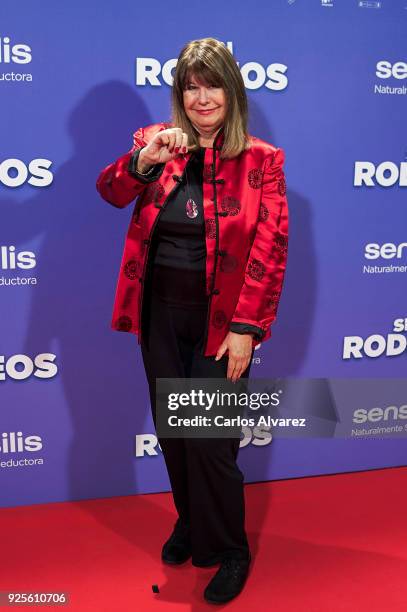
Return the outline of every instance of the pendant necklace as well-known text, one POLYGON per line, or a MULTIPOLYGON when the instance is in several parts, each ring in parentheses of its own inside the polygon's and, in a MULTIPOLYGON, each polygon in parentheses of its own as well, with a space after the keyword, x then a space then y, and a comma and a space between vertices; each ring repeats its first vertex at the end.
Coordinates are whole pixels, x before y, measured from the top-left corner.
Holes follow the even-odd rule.
MULTIPOLYGON (((188 161, 185 170, 186 181, 187 193, 188 197, 185 208, 187 217, 191 218, 192 219, 197 217, 198 213, 198 208, 196 203, 191 196, 190 189, 189 190, 188 171, 187 169, 188 161)), ((185 160, 185 155, 184 158, 185 160)))

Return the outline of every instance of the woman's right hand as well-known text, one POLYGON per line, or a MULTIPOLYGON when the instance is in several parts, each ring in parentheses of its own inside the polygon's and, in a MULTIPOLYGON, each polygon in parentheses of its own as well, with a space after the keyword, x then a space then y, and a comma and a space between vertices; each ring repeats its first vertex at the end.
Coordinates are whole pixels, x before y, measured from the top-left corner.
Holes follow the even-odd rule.
POLYGON ((152 166, 161 163, 165 163, 173 159, 181 153, 187 153, 188 149, 188 135, 179 128, 170 128, 158 132, 147 145, 140 152, 137 167, 140 172, 146 172, 152 166))

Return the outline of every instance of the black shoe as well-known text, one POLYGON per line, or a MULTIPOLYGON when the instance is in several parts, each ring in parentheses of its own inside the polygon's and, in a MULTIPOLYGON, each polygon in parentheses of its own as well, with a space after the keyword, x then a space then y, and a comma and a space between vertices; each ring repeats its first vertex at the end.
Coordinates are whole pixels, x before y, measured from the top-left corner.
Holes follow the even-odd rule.
POLYGON ((181 522, 179 518, 175 524, 174 529, 170 537, 163 546, 161 557, 163 562, 169 564, 182 564, 190 558, 192 553, 191 549, 190 534, 189 526, 181 522))
POLYGON ((211 580, 205 589, 204 596, 207 602, 212 603, 220 604, 228 602, 239 594, 243 588, 247 577, 251 559, 250 552, 248 559, 240 559, 232 558, 223 560, 218 571, 211 580))

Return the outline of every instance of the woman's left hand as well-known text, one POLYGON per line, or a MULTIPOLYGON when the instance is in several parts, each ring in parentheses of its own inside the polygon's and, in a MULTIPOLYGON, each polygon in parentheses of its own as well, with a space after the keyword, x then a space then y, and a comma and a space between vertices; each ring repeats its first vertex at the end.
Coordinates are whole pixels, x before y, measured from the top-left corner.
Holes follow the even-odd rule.
POLYGON ((228 363, 227 378, 235 382, 245 370, 249 364, 252 353, 252 342, 253 334, 241 334, 229 331, 219 348, 216 355, 215 360, 219 360, 228 349, 229 353, 229 358, 228 363))

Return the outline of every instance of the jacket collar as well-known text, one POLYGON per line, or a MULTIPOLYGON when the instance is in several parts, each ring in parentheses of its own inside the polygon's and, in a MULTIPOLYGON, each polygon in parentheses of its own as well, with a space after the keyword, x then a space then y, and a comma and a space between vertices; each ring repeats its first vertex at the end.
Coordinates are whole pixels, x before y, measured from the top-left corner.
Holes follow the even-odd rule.
POLYGON ((213 148, 216 150, 220 150, 222 147, 224 140, 224 126, 222 125, 215 137, 213 144, 213 148))

